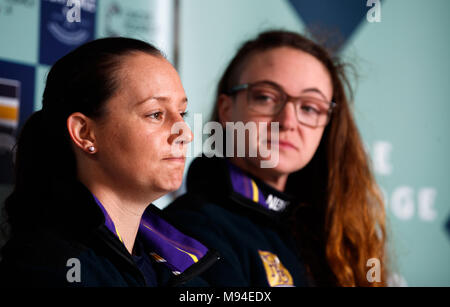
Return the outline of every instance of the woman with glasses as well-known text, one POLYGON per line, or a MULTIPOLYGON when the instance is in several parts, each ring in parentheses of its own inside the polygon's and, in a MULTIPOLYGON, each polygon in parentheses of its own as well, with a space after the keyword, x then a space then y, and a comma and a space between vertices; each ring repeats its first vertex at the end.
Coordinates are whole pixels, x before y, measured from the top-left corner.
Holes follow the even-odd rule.
POLYGON ((222 257, 218 265, 207 272, 207 279, 214 286, 378 286, 386 284, 384 207, 351 111, 347 90, 350 90, 343 66, 321 46, 298 34, 284 31, 268 31, 243 44, 226 69, 218 85, 214 114, 214 119, 224 127, 225 147, 216 157, 199 157, 191 164, 187 179, 187 193, 178 199, 165 210, 173 221, 178 221, 188 231, 219 251, 222 257), (254 122, 258 128, 243 133, 248 137, 243 144, 245 155, 235 155, 240 150, 235 137, 230 139, 228 125, 241 122, 249 126, 254 122), (376 258, 382 266, 372 275, 368 274, 367 261, 376 258), (256 154, 250 155, 256 146, 256 154))

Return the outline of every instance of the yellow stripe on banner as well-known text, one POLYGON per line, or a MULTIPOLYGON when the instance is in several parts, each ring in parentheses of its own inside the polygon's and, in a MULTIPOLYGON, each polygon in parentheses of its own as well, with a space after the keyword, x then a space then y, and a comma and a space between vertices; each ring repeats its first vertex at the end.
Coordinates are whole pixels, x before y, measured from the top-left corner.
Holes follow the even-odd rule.
POLYGON ((198 258, 194 255, 179 248, 175 246, 174 247, 180 251, 185 253, 191 257, 195 263, 198 262, 198 258))
POLYGON ((0 117, 1 119, 16 120, 18 119, 18 108, 16 107, 4 106, 0 105, 0 117))
POLYGON ((256 184, 253 180, 251 180, 253 193, 253 201, 257 203, 259 202, 259 193, 258 188, 256 184))

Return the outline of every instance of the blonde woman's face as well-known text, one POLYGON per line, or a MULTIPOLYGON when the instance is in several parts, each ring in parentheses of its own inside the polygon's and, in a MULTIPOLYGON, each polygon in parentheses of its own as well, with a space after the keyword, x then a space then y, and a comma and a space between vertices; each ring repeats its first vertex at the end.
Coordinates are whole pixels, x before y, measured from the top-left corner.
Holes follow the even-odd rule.
MULTIPOLYGON (((331 78, 325 66, 313 56, 299 50, 287 47, 280 47, 256 54, 251 57, 241 73, 239 84, 252 83, 260 81, 271 81, 281 86, 288 95, 296 97, 305 95, 315 97, 322 100, 331 101, 333 93, 331 78)), ((279 145, 272 149, 269 141, 266 145, 271 151, 277 150, 279 154, 277 165, 271 169, 265 170, 276 174, 285 175, 299 170, 309 163, 317 149, 324 131, 324 127, 313 128, 300 123, 297 118, 293 102, 288 102, 278 114, 273 116, 262 116, 247 109, 247 90, 236 93, 235 100, 229 114, 231 121, 236 122, 241 121, 245 123, 251 122, 262 123, 267 123, 269 139, 271 123, 279 123, 279 145)), ((259 168, 261 160, 267 159, 259 155, 255 158, 247 158, 248 162, 259 168)))

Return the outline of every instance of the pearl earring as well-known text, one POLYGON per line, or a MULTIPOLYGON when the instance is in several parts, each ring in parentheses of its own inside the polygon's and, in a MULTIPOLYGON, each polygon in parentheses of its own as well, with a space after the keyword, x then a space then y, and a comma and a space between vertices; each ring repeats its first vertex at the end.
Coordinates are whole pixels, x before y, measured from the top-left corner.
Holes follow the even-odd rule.
POLYGON ((89 148, 88 146, 88 151, 92 153, 95 151, 95 147, 94 146, 90 146, 89 148))

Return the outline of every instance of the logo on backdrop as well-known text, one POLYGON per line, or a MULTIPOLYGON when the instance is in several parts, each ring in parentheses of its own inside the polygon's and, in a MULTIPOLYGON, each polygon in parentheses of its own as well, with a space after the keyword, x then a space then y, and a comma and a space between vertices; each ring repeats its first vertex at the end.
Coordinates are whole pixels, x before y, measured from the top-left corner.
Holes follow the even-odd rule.
POLYGON ((17 9, 22 10, 23 8, 34 9, 36 5, 37 0, 10 0, 6 1, 0 1, 0 16, 9 17, 15 17, 15 12, 17 9))
MULTIPOLYGON (((432 222, 436 220, 438 216, 438 212, 435 204, 438 192, 435 187, 426 185, 426 186, 413 187, 413 185, 401 184, 391 189, 390 193, 381 186, 380 187, 385 201, 386 209, 392 212, 395 217, 405 221, 413 219, 415 217, 424 222, 432 222)), ((372 157, 375 174, 387 177, 393 174, 395 168, 391 157, 394 150, 392 143, 383 140, 379 140, 374 142, 370 151, 372 152, 372 157)))
POLYGON ((33 111, 34 100, 35 70, 34 66, 25 65, 7 61, 0 61, 0 171, 0 184, 11 184, 13 181, 12 152, 11 150, 16 142, 16 135, 21 126, 28 117, 33 111))
POLYGON ((12 150, 16 141, 15 137, 15 133, 18 127, 20 103, 20 81, 11 79, 6 79, 0 78, 0 156, 7 154, 12 150))
POLYGON ((65 0, 44 0, 41 4, 40 37, 40 41, 39 60, 41 64, 52 65, 58 59, 80 45, 94 39, 96 7, 96 0, 88 0, 77 2, 73 2, 65 0), (79 14, 79 18, 80 22, 72 22, 77 20, 66 17, 70 16, 74 18, 73 10, 77 9, 76 3, 79 3, 81 10, 79 14))
MULTIPOLYGON (((104 21, 105 34, 108 36, 128 36, 147 37, 151 33, 155 32, 154 26, 152 22, 155 18, 151 12, 147 10, 143 10, 138 7, 122 7, 118 1, 110 3, 106 10, 104 18, 105 22, 104 21)), ((150 35, 155 37, 155 34, 150 35)))
POLYGON ((0 178, 0 184, 7 184, 12 183, 12 150, 16 141, 15 136, 19 120, 20 98, 20 81, 18 80, 0 78, 0 167, 1 171, 0 178))

